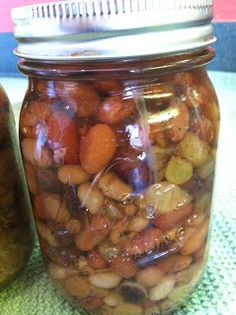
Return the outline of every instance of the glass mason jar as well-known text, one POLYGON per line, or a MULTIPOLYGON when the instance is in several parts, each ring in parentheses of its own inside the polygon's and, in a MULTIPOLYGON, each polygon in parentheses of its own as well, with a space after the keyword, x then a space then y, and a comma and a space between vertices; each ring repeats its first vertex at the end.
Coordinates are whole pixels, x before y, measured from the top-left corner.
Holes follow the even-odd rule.
POLYGON ((21 270, 31 253, 33 240, 30 217, 30 201, 27 192, 26 185, 22 178, 23 174, 22 169, 22 163, 20 157, 16 129, 12 112, 9 101, 2 87, 0 85, 0 173, 0 288, 7 284, 10 280, 14 278, 20 269, 21 270))
MULTIPOLYGON (((201 43, 191 42, 191 49, 173 49, 170 42, 166 47, 146 47, 159 52, 146 55, 140 51, 140 56, 127 53, 125 44, 120 49, 120 38, 113 38, 113 55, 99 51, 99 39, 88 41, 85 46, 68 48, 70 41, 67 34, 61 37, 62 42, 58 44, 54 33, 51 39, 53 51, 45 38, 27 34, 33 41, 25 46, 24 29, 20 32, 21 20, 18 15, 27 13, 16 10, 14 14, 18 30, 17 36, 19 43, 17 54, 25 58, 19 62, 19 70, 29 77, 29 86, 22 108, 20 122, 20 140, 25 170, 34 210, 34 215, 43 257, 52 280, 70 301, 92 314, 121 315, 135 315, 168 314, 182 304, 199 282, 206 262, 211 200, 218 135, 219 113, 215 92, 207 75, 205 65, 214 57, 214 51, 207 47, 212 40, 211 32, 203 37, 201 43), (161 49, 167 50, 165 55, 161 49)), ((40 23, 59 23, 55 16, 53 22, 50 14, 32 15, 31 22, 34 27, 40 23)), ((78 19, 67 16, 68 20, 63 20, 63 9, 59 21, 72 28, 83 20, 83 14, 78 14, 78 19)), ((56 12, 57 5, 39 5, 39 12, 50 12, 51 7, 56 12)), ((205 5, 204 9, 207 13, 207 24, 212 5, 205 5)), ((151 13, 158 15, 158 11, 143 9, 142 14, 151 13)), ((157 30, 156 36, 166 36, 166 31, 157 30)), ((184 46, 188 40, 184 36, 180 45, 184 46)), ((28 9, 37 13, 37 5, 28 9)), ((140 36, 144 39, 149 35, 145 32, 140 36)), ((138 46, 132 34, 130 40, 138 46)), ((65 1, 65 10, 71 6, 65 1)), ((199 12, 204 12, 199 3, 199 12)), ((192 7, 184 10, 197 10, 192 7)))

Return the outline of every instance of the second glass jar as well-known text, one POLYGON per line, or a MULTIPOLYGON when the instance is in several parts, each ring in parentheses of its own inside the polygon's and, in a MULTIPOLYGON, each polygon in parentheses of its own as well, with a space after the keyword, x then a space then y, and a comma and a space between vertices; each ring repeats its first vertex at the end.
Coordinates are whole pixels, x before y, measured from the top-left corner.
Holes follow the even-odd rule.
POLYGON ((214 56, 210 49, 168 57, 142 61, 136 60, 98 63, 92 65, 81 62, 61 65, 30 62, 25 61, 20 64, 20 70, 30 76, 29 87, 22 109, 20 123, 20 137, 26 175, 34 209, 34 214, 42 251, 50 276, 56 284, 73 303, 93 314, 134 315, 168 314, 185 300, 199 281, 203 271, 209 224, 211 198, 218 132, 219 114, 216 96, 206 72, 204 64, 214 56))

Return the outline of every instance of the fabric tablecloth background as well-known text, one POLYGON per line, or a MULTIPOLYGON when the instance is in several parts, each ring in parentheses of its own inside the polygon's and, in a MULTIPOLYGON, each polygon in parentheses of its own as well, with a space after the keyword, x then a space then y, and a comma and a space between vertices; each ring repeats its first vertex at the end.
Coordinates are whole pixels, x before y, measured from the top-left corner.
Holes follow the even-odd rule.
MULTIPOLYGON (((183 307, 172 315, 236 315, 236 74, 224 73, 211 73, 210 75, 215 86, 220 101, 222 118, 218 159, 214 192, 213 205, 213 226, 210 244, 210 249, 209 258, 205 274, 200 284, 183 307)), ((49 280, 44 267, 37 242, 31 257, 21 274, 12 282, 7 287, 0 291, 0 315, 77 315, 84 314, 71 306, 66 301, 52 285, 49 280)), ((1 80, 11 99, 10 93, 14 84, 12 80, 1 80)), ((15 104, 16 93, 14 93, 12 103, 15 104)), ((25 87, 25 82, 20 82, 22 94, 22 86, 25 87)), ((15 113, 18 114, 18 109, 14 106, 15 113)))

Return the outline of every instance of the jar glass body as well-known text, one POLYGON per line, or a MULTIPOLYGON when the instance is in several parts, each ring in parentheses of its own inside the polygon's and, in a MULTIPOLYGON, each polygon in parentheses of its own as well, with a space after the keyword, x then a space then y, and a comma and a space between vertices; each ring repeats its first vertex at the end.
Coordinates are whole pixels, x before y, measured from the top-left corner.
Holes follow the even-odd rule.
POLYGON ((51 278, 69 300, 92 314, 168 314, 185 301, 200 279, 205 263, 210 214, 210 209, 219 122, 219 112, 216 96, 205 69, 204 64, 214 55, 211 50, 146 60, 133 60, 87 64, 83 62, 54 64, 23 61, 18 67, 29 76, 29 88, 22 107, 20 123, 20 140, 26 175, 34 209, 34 214, 43 256, 51 278))
POLYGON ((0 85, 0 127, 1 131, 0 138, 0 271, 0 288, 9 282, 17 273, 21 269, 31 253, 33 241, 33 233, 31 227, 32 220, 30 219, 31 215, 30 202, 27 191, 27 187, 24 180, 23 169, 19 149, 15 125, 13 115, 9 101, 2 87, 0 85))

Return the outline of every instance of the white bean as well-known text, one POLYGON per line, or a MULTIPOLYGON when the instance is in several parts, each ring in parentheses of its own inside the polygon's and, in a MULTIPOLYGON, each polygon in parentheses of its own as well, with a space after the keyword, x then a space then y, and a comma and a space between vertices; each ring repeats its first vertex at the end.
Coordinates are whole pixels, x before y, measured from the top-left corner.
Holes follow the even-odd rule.
POLYGON ((104 299, 105 304, 107 304, 109 306, 114 307, 122 303, 122 298, 120 294, 113 292, 111 292, 111 293, 107 295, 104 299))
POLYGON ((102 273, 98 273, 90 275, 89 279, 92 285, 96 286, 96 287, 108 289, 116 287, 120 282, 122 278, 114 273, 112 272, 104 272, 102 273))
POLYGON ((60 196, 56 194, 50 194, 45 192, 43 193, 42 194, 42 199, 46 214, 53 220, 59 223, 64 223, 70 219, 70 214, 66 205, 65 202, 62 201, 60 196))
POLYGON ((164 274, 161 270, 154 266, 150 266, 137 272, 136 278, 138 282, 146 287, 152 287, 156 285, 161 281, 164 276, 164 274))
POLYGON ((81 166, 77 165, 65 165, 61 167, 60 167, 57 174, 60 181, 65 185, 69 183, 70 184, 76 185, 80 184, 89 180, 90 176, 81 166))
POLYGON ((53 279, 59 280, 63 280, 69 276, 75 275, 78 274, 78 271, 74 269, 69 269, 64 267, 64 266, 57 264, 53 262, 50 262, 48 266, 48 269, 49 273, 53 279))
POLYGON ((84 183, 80 185, 77 192, 78 197, 82 205, 86 207, 89 210, 91 214, 95 214, 99 212, 99 211, 103 205, 104 201, 104 197, 101 191, 95 187, 91 187, 90 183, 84 183))
POLYGON ((131 231, 136 232, 140 232, 149 224, 149 220, 141 216, 136 216, 138 217, 135 217, 130 221, 128 229, 131 231))
POLYGON ((170 293, 173 289, 175 285, 175 278, 172 276, 167 276, 161 280, 161 282, 152 288, 151 288, 149 293, 149 297, 151 301, 159 301, 165 299, 170 293))
POLYGON ((99 179, 98 183, 98 187, 103 191, 104 195, 110 198, 121 202, 127 200, 130 196, 132 192, 132 188, 124 182, 112 172, 107 172, 99 179))

